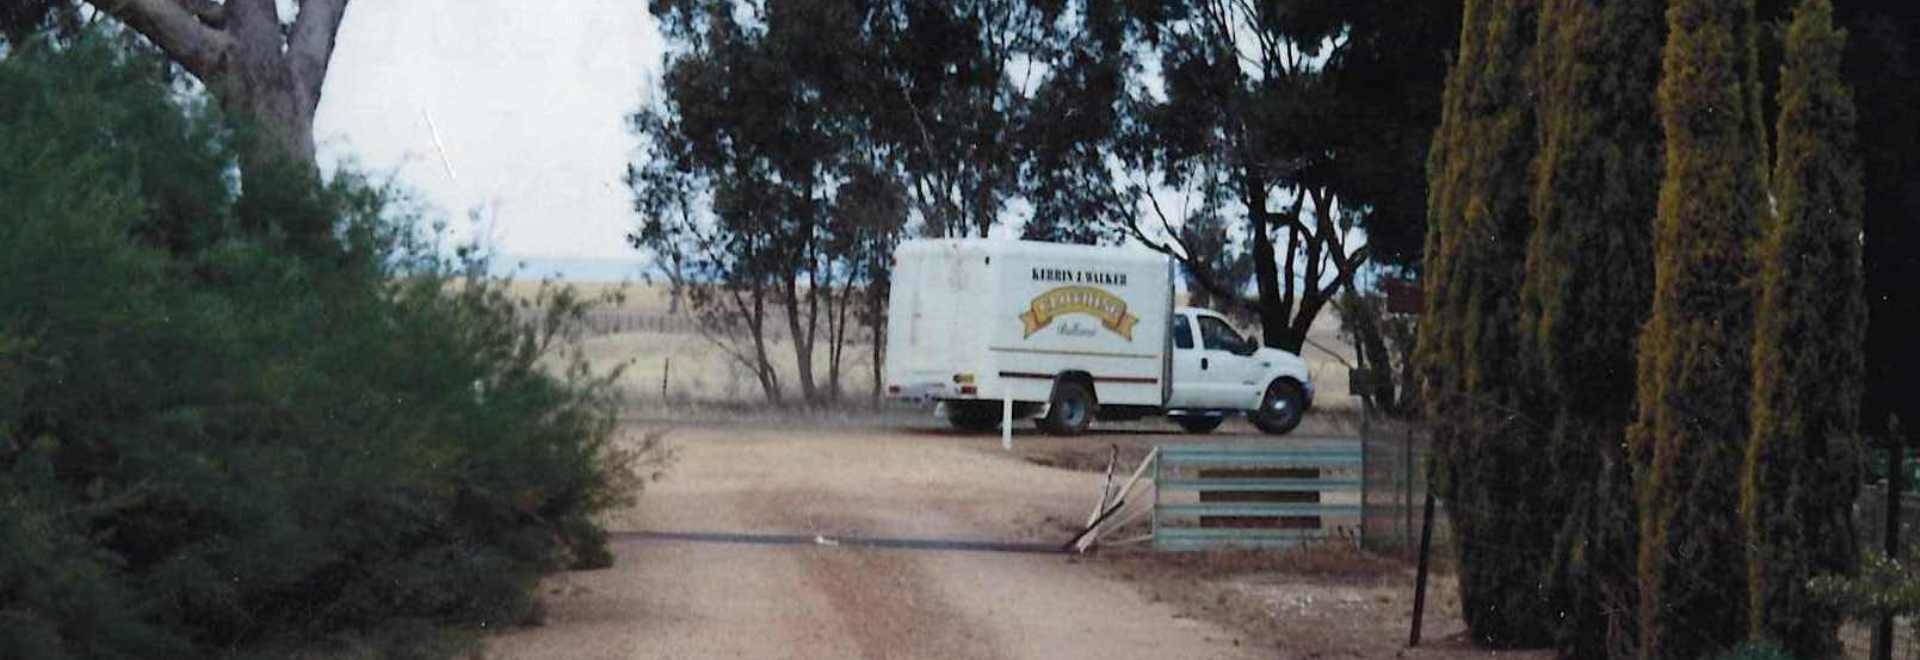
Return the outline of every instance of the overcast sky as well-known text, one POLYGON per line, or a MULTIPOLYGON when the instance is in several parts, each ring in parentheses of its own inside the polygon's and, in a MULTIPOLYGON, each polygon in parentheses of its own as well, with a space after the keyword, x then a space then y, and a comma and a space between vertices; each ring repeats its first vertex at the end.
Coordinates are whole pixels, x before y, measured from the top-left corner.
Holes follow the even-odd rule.
POLYGON ((622 238, 635 221, 621 177, 637 143, 623 124, 659 68, 661 41, 643 0, 353 0, 346 12, 316 118, 315 133, 324 163, 349 156, 374 173, 397 172, 399 180, 444 213, 455 231, 468 230, 467 210, 478 207, 490 208, 492 245, 501 253, 526 258, 638 258, 622 238))

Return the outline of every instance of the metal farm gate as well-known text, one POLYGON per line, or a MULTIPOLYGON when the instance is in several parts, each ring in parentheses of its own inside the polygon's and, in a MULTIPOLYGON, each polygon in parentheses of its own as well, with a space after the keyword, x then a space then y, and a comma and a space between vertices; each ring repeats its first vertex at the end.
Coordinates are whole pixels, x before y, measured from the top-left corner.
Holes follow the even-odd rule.
POLYGON ((1283 547, 1339 536, 1349 536, 1360 542, 1366 455, 1360 447, 1316 448, 1207 445, 1162 445, 1156 452, 1152 530, 1154 548, 1164 550, 1196 550, 1242 547, 1283 547))

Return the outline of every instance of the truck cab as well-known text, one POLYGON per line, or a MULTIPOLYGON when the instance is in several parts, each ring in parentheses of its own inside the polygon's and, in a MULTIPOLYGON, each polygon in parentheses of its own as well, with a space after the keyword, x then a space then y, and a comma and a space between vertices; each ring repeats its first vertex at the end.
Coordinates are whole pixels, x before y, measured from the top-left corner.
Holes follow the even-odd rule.
POLYGON ((1166 406, 1168 415, 1190 431, 1205 432, 1217 427, 1228 414, 1245 412, 1255 425, 1269 433, 1285 433, 1297 425, 1312 402, 1313 389, 1303 360, 1295 354, 1262 346, 1256 339, 1241 336, 1222 314, 1202 308, 1180 307, 1171 315, 1172 387, 1166 406))

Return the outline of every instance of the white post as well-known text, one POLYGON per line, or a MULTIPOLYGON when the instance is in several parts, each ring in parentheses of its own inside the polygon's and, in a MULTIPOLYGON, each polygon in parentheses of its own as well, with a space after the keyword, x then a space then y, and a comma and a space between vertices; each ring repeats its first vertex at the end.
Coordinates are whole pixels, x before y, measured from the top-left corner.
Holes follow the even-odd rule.
POLYGON ((1012 445, 1011 433, 1013 421, 1013 405, 1010 391, 1009 387, 1003 395, 1002 428, 1002 443, 1004 451, 1011 451, 1012 445))

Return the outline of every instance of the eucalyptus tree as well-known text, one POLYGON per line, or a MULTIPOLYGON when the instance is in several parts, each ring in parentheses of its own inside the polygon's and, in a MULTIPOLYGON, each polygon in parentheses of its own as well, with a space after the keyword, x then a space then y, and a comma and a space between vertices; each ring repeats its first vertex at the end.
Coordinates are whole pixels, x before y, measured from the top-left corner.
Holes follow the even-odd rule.
POLYGON ((1312 322, 1383 244, 1398 265, 1416 265, 1424 201, 1419 174, 1437 111, 1445 45, 1454 38, 1458 14, 1426 3, 1334 2, 1245 3, 1220 0, 1159 3, 1048 3, 1059 16, 1049 20, 1051 48, 1040 52, 1048 66, 1018 135, 1025 157, 1024 183, 1039 227, 1029 233, 1085 241, 1133 240, 1178 259, 1197 290, 1259 320, 1265 344, 1298 351, 1312 322), (1245 263, 1246 280, 1233 270, 1245 263))
MULTIPOLYGON (((313 121, 348 0, 299 0, 293 12, 283 15, 277 0, 86 0, 85 4, 136 33, 207 88, 231 126, 241 129, 240 171, 243 178, 315 176, 313 121)), ((71 34, 85 19, 74 0, 7 0, 0 4, 0 29, 16 44, 34 31, 49 27, 71 34)), ((333 222, 323 214, 300 213, 266 219, 256 209, 285 206, 280 201, 243 198, 240 213, 243 222, 258 234, 276 226, 298 241, 310 243, 326 241, 333 222)), ((287 188, 265 184, 252 186, 255 192, 287 188)))
MULTIPOLYGON (((645 156, 628 169, 641 226, 630 238, 635 245, 675 264, 668 274, 678 279, 710 337, 755 377, 768 400, 783 400, 786 387, 775 353, 780 337, 787 339, 801 398, 813 404, 841 397, 847 343, 859 323, 871 328, 878 363, 883 319, 877 307, 884 294, 891 247, 914 210, 936 236, 998 213, 972 214, 977 196, 950 194, 965 176, 913 155, 926 152, 927 132, 902 133, 900 122, 915 124, 910 107, 956 99, 932 87, 921 97, 896 83, 916 66, 889 60, 909 50, 884 40, 910 37, 915 8, 852 1, 812 2, 687 0, 652 4, 670 44, 658 102, 635 113, 632 126, 642 137, 645 156), (815 356, 824 348, 827 373, 816 373, 815 356)), ((970 161, 961 170, 979 171, 970 161)))

